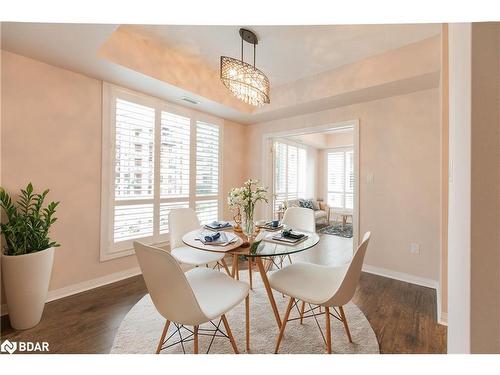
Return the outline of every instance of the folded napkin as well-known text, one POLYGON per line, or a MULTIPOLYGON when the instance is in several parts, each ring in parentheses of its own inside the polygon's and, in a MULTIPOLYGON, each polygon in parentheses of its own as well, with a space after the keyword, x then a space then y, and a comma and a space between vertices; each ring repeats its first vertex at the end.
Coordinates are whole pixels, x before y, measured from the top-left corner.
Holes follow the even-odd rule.
POLYGON ((282 231, 282 235, 284 238, 299 239, 303 238, 305 235, 301 233, 294 233, 293 234, 292 229, 287 229, 289 230, 284 230, 282 231))
POLYGON ((220 232, 217 232, 212 234, 206 235, 204 237, 205 242, 213 242, 217 241, 220 237, 221 236, 220 232))
POLYGON ((224 228, 229 227, 231 226, 229 222, 225 221, 213 221, 213 222, 206 225, 206 227, 213 229, 220 229, 224 228))

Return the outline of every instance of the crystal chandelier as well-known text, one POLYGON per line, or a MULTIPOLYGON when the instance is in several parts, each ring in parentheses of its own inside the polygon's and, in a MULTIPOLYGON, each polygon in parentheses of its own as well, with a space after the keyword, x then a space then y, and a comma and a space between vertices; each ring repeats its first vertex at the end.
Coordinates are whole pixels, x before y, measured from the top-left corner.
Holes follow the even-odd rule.
POLYGON ((244 102, 254 106, 261 106, 265 103, 270 103, 269 92, 270 94, 270 84, 268 79, 264 73, 255 67, 255 58, 256 46, 258 42, 257 36, 252 31, 242 28, 238 31, 241 37, 241 60, 225 56, 221 56, 220 77, 224 85, 230 90, 233 95, 244 102), (243 41, 254 45, 254 57, 253 66, 243 61, 243 41))

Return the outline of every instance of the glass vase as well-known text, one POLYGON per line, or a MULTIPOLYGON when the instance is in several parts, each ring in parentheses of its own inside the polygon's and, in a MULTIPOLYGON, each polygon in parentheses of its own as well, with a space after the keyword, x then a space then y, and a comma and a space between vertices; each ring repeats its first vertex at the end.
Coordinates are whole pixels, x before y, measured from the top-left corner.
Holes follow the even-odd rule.
POLYGON ((246 209, 243 216, 242 229, 244 234, 247 238, 250 243, 252 239, 254 234, 255 228, 254 218, 254 214, 253 210, 246 211, 246 209))

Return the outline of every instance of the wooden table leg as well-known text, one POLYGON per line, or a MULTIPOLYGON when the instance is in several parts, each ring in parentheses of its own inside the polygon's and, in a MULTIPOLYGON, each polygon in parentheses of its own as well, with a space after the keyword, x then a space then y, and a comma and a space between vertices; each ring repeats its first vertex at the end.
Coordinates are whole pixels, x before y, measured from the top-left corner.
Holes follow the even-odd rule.
POLYGON ((263 282, 270 302, 278 325, 278 328, 281 328, 281 321, 276 303, 267 277, 263 263, 260 257, 256 257, 256 262, 263 282))
POLYGON ((238 254, 233 254, 232 265, 232 269, 231 276, 236 279, 237 275, 238 256, 238 254))
POLYGON ((239 280, 239 258, 237 254, 236 257, 235 266, 236 272, 235 270, 236 274, 236 280, 239 280))
POLYGON ((247 296, 245 299, 245 303, 246 317, 245 315, 246 321, 246 349, 247 353, 249 352, 250 348, 250 320, 249 301, 249 295, 247 295, 247 296))
POLYGON ((248 257, 248 261, 249 275, 250 289, 253 290, 253 284, 252 271, 253 265, 252 258, 250 257, 248 257))

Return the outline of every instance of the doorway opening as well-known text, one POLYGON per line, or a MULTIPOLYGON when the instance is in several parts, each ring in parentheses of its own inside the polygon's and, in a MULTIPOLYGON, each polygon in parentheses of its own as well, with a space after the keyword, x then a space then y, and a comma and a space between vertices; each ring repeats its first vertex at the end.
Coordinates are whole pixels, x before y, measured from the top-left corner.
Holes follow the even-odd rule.
POLYGON ((350 248, 355 249, 359 241, 358 235, 359 199, 358 177, 359 173, 359 137, 358 120, 310 128, 263 135, 266 153, 264 160, 264 182, 271 190, 272 203, 267 208, 266 216, 280 219, 287 208, 293 206, 312 206, 315 212, 316 227, 318 232, 322 234, 336 236, 343 239, 342 243, 348 243, 350 248))

